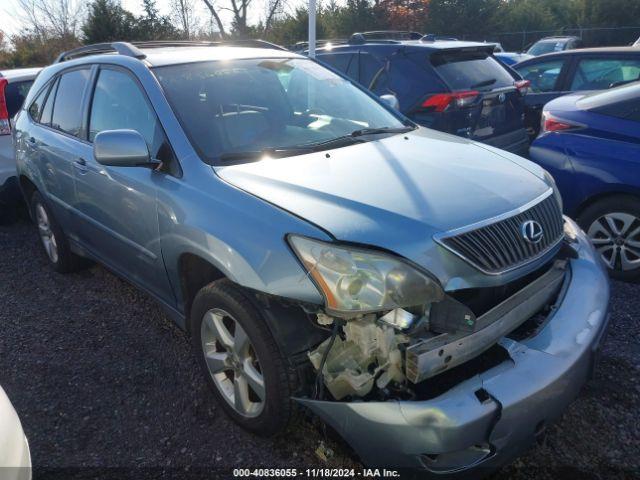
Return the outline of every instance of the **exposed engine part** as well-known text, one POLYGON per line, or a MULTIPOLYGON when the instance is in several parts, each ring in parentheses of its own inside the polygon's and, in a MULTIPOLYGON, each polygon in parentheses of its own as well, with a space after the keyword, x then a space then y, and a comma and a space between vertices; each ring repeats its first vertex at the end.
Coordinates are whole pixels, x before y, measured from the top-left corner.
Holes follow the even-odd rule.
POLYGON ((329 342, 324 351, 321 358, 319 365, 316 369, 317 370, 316 383, 316 390, 315 394, 316 398, 322 400, 324 391, 324 380, 323 373, 329 352, 330 352, 337 337, 339 329, 343 324, 343 323, 336 320, 333 324, 332 333, 329 342))
POLYGON ((382 316, 379 320, 386 323, 395 328, 401 330, 406 330, 412 327, 414 323, 419 317, 401 308, 397 308, 382 316))
POLYGON ((319 325, 327 326, 330 325, 334 323, 334 318, 330 316, 323 313, 318 313, 317 316, 317 321, 319 325))
MULTIPOLYGON (((342 328, 344 340, 339 336, 335 338, 333 344, 327 354, 322 373, 324 383, 335 399, 339 400, 347 396, 363 397, 369 393, 375 384, 378 388, 385 388, 390 382, 401 383, 405 381, 402 362, 403 355, 399 348, 401 344, 408 343, 409 339, 406 335, 397 332, 388 324, 376 321, 376 315, 368 315, 360 319, 348 321, 342 328)), ((321 368, 323 356, 331 344, 331 338, 321 343, 316 349, 309 353, 309 359, 317 371, 321 368)))

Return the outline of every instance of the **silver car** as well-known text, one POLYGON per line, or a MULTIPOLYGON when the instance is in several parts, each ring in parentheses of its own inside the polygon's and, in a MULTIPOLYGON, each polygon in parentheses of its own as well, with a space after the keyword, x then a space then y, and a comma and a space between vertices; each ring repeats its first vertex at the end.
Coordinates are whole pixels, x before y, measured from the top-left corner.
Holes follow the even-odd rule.
POLYGON ((13 215, 14 204, 21 199, 16 178, 16 168, 12 137, 12 125, 15 116, 19 111, 35 78, 39 72, 41 68, 5 70, 0 71, 0 219, 13 215))
POLYGON ((15 135, 19 181, 52 268, 64 273, 83 267, 85 258, 95 259, 153 296, 192 339, 194 351, 214 398, 234 421, 253 432, 267 436, 284 430, 297 406, 318 414, 347 440, 367 465, 420 470, 434 474, 490 471, 517 455, 566 409, 589 376, 608 320, 609 278, 584 233, 562 213, 560 196, 551 176, 540 167, 518 156, 468 140, 417 126, 357 84, 309 59, 259 42, 232 45, 158 42, 88 46, 66 53, 40 74, 17 121, 15 135))

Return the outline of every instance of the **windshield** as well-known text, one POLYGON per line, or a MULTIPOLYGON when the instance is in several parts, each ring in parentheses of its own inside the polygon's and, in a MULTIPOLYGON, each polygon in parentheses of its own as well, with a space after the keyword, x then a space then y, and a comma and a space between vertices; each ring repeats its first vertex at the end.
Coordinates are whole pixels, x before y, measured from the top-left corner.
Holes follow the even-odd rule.
POLYGON ((566 41, 564 40, 554 40, 550 41, 540 41, 534 44, 527 52, 528 54, 536 56, 552 52, 563 51, 566 41))
POLYGON ((207 163, 218 165, 252 160, 260 152, 278 152, 279 156, 294 155, 305 149, 316 150, 342 146, 336 139, 344 139, 346 144, 365 141, 365 136, 379 134, 378 128, 401 129, 406 126, 395 116, 346 79, 308 59, 287 58, 268 59, 262 58, 175 65, 156 68, 154 71, 182 125, 194 146, 207 163))

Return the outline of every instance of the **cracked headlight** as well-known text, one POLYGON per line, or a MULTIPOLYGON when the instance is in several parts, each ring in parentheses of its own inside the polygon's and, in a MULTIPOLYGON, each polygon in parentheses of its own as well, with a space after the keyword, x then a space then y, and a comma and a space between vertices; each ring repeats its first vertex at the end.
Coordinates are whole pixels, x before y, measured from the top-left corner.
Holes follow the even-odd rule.
POLYGON ((444 292, 437 282, 397 257, 371 250, 348 247, 292 235, 288 239, 294 251, 324 295, 328 312, 340 315, 378 311, 425 304, 441 300, 444 296, 444 292))

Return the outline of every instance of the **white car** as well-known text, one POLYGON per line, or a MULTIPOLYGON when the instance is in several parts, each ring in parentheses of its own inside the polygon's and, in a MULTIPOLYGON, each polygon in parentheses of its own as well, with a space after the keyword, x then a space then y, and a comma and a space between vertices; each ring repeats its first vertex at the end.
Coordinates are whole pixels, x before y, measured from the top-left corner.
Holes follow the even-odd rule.
POLYGON ((32 473, 30 452, 27 440, 22 429, 21 423, 15 410, 2 388, 0 388, 0 477, 4 480, 30 480, 32 473))
POLYGON ((33 82, 41 69, 36 67, 27 69, 20 69, 0 71, 0 216, 9 214, 12 206, 21 199, 16 178, 16 169, 11 131, 14 118, 20 109, 33 82))

